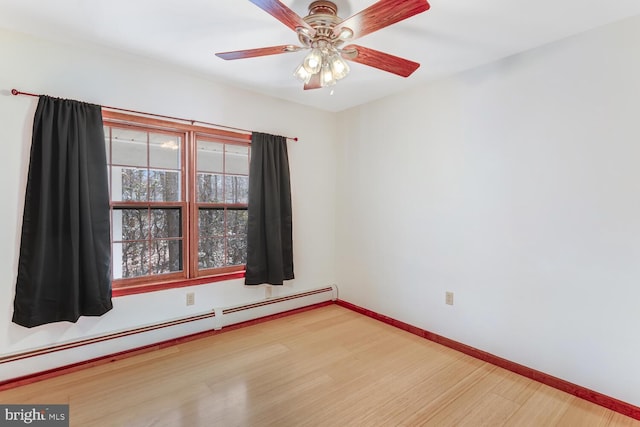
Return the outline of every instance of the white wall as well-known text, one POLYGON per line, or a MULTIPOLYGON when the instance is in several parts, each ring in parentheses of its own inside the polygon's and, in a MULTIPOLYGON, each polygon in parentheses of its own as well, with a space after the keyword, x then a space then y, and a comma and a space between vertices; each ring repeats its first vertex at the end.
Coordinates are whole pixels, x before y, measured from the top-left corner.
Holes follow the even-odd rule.
POLYGON ((403 94, 351 110, 341 116, 338 176, 337 263, 338 287, 342 299, 630 403, 640 406, 640 118, 640 16, 512 57, 403 94), (455 305, 445 306, 445 291, 455 292, 455 305))
MULTIPOLYGON (((114 310, 99 318, 83 317, 75 324, 65 322, 28 329, 11 323, 13 297, 17 272, 19 245, 33 116, 37 98, 10 96, 10 88, 130 109, 194 119, 258 131, 299 137, 301 141, 289 143, 294 223, 294 258, 296 279, 281 288, 274 287, 272 295, 276 296, 335 283, 334 249, 335 175, 335 119, 332 114, 223 86, 166 65, 112 51, 51 42, 12 32, 0 31, 0 139, 3 148, 0 172, 0 199, 5 207, 0 211, 0 309, 0 356, 57 343, 145 325, 208 311, 214 308, 259 300, 265 297, 266 287, 244 287, 241 280, 114 298, 114 310), (196 306, 185 307, 185 293, 194 290, 196 294, 196 306)), ((4 365, 0 365, 0 379, 7 376, 4 365)))

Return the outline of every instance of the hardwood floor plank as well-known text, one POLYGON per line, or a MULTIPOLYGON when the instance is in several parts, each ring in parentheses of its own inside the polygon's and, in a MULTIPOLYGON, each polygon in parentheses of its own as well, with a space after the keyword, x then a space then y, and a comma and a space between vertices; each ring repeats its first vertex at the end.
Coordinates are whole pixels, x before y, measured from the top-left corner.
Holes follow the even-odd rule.
MULTIPOLYGON (((571 401, 573 400, 573 396, 545 385, 541 385, 536 392, 527 399, 516 413, 506 421, 505 426, 516 426, 520 427, 527 426, 535 427, 544 426, 555 426, 567 410, 571 401)), ((584 423, 588 422, 585 418, 584 423)))
MULTIPOLYGON (((456 397, 448 404, 439 410, 422 425, 435 427, 449 425, 461 426, 465 425, 472 426, 492 426, 501 425, 521 407, 517 403, 493 393, 486 392, 502 380, 499 376, 493 375, 493 372, 500 368, 492 367, 485 376, 481 377, 465 391, 456 397)), ((489 369, 484 366, 480 369, 489 369)))
POLYGON ((607 427, 635 427, 640 425, 640 421, 631 418, 621 414, 615 412, 611 412, 610 416, 610 420, 607 427))
POLYGON ((520 405, 524 404, 543 384, 529 379, 509 371, 502 369, 500 369, 495 372, 495 376, 499 376, 503 379, 498 384, 491 389, 491 391, 520 405))
POLYGON ((612 413, 608 412, 606 408, 591 404, 591 403, 576 397, 572 397, 570 404, 565 412, 558 422, 559 427, 560 426, 593 427, 605 427, 609 424, 612 413))
POLYGON ((462 417, 456 425, 460 427, 488 426, 503 426, 509 418, 519 409, 519 405, 512 401, 494 393, 487 393, 478 401, 464 417, 462 417))

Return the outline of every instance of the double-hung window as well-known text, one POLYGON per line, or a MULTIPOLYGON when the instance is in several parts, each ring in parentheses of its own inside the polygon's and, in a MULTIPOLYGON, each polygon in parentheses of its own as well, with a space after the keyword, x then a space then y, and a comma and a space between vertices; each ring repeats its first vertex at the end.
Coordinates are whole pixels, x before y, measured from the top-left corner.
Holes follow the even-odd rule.
POLYGON ((112 276, 114 293, 138 292, 213 281, 243 272, 246 258, 246 237, 249 163, 250 155, 249 135, 210 128, 104 111, 105 135, 111 205, 111 228, 112 276))

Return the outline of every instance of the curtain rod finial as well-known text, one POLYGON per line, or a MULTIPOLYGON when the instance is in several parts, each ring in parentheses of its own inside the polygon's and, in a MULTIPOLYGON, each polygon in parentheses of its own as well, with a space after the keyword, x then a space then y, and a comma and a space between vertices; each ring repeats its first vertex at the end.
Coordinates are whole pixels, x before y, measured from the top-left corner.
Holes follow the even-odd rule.
POLYGON ((11 92, 12 95, 18 95, 19 93, 19 91, 15 89, 12 89, 11 92))

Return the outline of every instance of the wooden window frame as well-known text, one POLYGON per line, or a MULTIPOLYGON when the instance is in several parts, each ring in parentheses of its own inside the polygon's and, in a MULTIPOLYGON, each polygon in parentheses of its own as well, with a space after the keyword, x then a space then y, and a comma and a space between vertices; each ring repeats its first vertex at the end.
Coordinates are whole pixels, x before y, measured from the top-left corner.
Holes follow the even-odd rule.
MULTIPOLYGON (((177 207, 182 210, 182 272, 113 280, 112 297, 121 296, 196 285, 240 278, 244 277, 245 266, 231 266, 212 269, 199 269, 198 264, 198 211, 202 205, 218 208, 247 208, 244 204, 237 206, 225 203, 198 203, 196 198, 197 180, 197 137, 222 143, 250 147, 251 135, 210 127, 107 110, 103 110, 103 119, 105 126, 114 126, 120 128, 130 128, 151 132, 180 134, 182 142, 180 162, 181 184, 181 202, 136 202, 124 201, 110 202, 110 210, 125 208, 170 208, 177 207)), ((109 163, 109 180, 110 184, 112 169, 109 163)), ((110 245, 113 249, 113 237, 110 245)))

